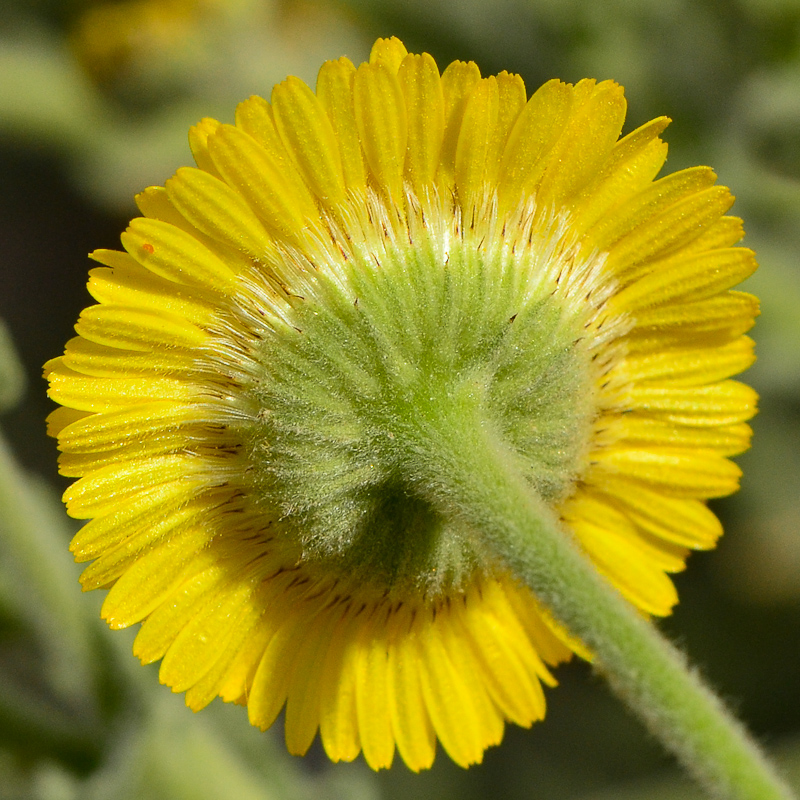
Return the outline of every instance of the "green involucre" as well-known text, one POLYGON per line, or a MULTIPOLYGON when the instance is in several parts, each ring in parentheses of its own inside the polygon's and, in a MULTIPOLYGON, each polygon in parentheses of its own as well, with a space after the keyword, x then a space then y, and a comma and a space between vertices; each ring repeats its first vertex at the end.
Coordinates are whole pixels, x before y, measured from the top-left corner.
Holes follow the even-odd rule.
POLYGON ((457 241, 444 257, 429 244, 416 242, 412 246, 387 252, 378 264, 355 257, 346 263, 343 276, 319 271, 313 293, 295 300, 289 323, 268 333, 258 355, 264 377, 247 390, 261 409, 260 422, 247 441, 254 492, 280 531, 301 546, 303 557, 382 592, 421 588, 433 596, 464 583, 478 564, 491 565, 479 536, 426 485, 428 449, 419 447, 420 434, 435 430, 440 409, 458 407, 465 426, 481 426, 547 504, 553 505, 566 496, 578 474, 587 446, 594 409, 592 364, 582 337, 584 322, 582 310, 564 309, 551 290, 527 273, 536 266, 509 253, 488 254, 457 241))

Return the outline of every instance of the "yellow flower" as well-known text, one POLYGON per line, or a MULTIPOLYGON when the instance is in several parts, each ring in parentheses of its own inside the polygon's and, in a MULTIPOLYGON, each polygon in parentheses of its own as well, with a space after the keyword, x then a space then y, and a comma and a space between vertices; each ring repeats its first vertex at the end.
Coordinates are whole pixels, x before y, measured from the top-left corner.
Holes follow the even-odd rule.
POLYGON ((546 83, 528 99, 521 78, 506 73, 483 79, 474 63, 454 62, 440 75, 430 55, 412 55, 395 39, 376 42, 369 62, 356 68, 345 58, 322 65, 315 92, 293 77, 273 89, 271 103, 254 96, 238 106, 235 126, 205 119, 189 133, 197 168, 187 168, 137 197, 142 214, 121 237, 126 252, 97 251, 88 289, 99 303, 83 312, 64 356, 49 363, 50 396, 63 406, 50 416, 63 474, 79 478, 64 495, 70 515, 91 520, 72 541, 85 589, 109 588, 102 615, 114 629, 143 622, 133 650, 145 664, 162 658, 160 677, 197 711, 216 697, 247 705, 251 723, 266 729, 285 706, 287 747, 303 754, 317 733, 334 761, 363 756, 374 769, 390 765, 396 748, 413 771, 431 765, 437 739, 455 762, 468 766, 501 740, 506 719, 526 727, 546 713, 542 684, 555 684, 549 668, 575 654, 591 657, 481 545, 481 538, 426 485, 424 433, 455 406, 474 418, 602 574, 646 615, 668 615, 677 598, 668 574, 682 569, 689 549, 712 548, 722 529, 704 501, 736 491, 739 471, 728 457, 747 449, 756 398, 750 387, 728 379, 753 361, 748 331, 758 310, 754 297, 729 290, 756 268, 752 252, 732 246, 743 236, 740 220, 725 215, 733 199, 708 168, 688 169, 655 181, 666 155, 661 117, 619 139, 627 106, 615 82, 546 83))
POLYGON ((90 6, 80 17, 72 38, 77 58, 93 76, 101 80, 116 78, 142 63, 175 50, 197 34, 205 18, 214 16, 218 3, 213 0, 163 0, 157 3, 147 0, 122 0, 124 1, 90 6))

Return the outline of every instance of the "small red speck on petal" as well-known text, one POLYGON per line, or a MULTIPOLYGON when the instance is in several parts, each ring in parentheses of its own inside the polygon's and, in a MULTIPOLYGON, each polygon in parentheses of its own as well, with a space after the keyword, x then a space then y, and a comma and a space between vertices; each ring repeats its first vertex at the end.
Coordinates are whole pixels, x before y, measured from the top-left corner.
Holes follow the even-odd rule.
POLYGON ((154 248, 152 244, 146 243, 142 244, 142 249, 149 254, 151 254, 154 252, 154 248))

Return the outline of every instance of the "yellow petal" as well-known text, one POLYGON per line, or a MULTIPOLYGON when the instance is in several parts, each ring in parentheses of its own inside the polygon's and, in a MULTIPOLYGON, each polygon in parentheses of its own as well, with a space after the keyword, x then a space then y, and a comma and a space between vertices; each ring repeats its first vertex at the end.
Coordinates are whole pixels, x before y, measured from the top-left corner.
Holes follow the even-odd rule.
POLYGON ((196 458, 183 454, 177 454, 130 463, 110 465, 98 470, 74 483, 65 491, 63 498, 71 515, 77 518, 87 518, 109 514, 157 482, 169 483, 181 476, 186 480, 187 493, 196 491, 202 466, 196 458))
POLYGON ((182 407, 170 402, 144 404, 117 412, 95 414, 72 425, 60 434, 59 448, 63 451, 59 459, 60 474, 78 477, 111 464, 191 451, 209 457, 215 453, 239 445, 229 426, 222 422, 226 416, 224 412, 206 413, 205 420, 190 405, 181 416, 182 407), (131 423, 138 423, 138 427, 132 427, 131 423))
POLYGON ((701 347, 674 348, 669 350, 635 354, 629 354, 619 366, 619 371, 626 376, 629 381, 651 381, 668 380, 671 387, 690 387, 706 385, 734 375, 748 368, 755 360, 753 340, 743 335, 733 341, 715 348, 701 347))
POLYGON ((456 153, 463 117, 472 88, 480 81, 480 70, 474 62, 465 62, 457 61, 451 63, 441 75, 444 109, 444 127, 439 169, 437 175, 437 182, 443 194, 453 185, 456 153))
POLYGON ((582 496, 567 513, 567 518, 578 539, 595 565, 625 597, 645 612, 660 616, 668 615, 678 599, 674 585, 659 567, 654 564, 636 538, 632 524, 620 513, 602 503, 582 496), (605 512, 600 516, 583 507, 591 505, 591 511, 605 507, 605 512))
POLYGON ((63 366, 49 376, 50 384, 47 396, 61 404, 83 411, 101 412, 118 410, 134 404, 151 402, 166 399, 187 403, 196 398, 197 388, 183 380, 160 377, 144 377, 94 378, 78 374, 63 366))
MULTIPOLYGON (((141 620, 159 606, 174 587, 192 568, 192 562, 209 540, 211 533, 203 527, 191 527, 180 535, 167 537, 147 553, 139 554, 110 590, 103 604, 101 615, 112 628, 123 628, 141 620)), ((184 513, 189 517, 189 509, 184 513)))
POLYGON ((287 692, 287 702, 285 720, 285 736, 288 751, 293 754, 305 755, 315 736, 320 723, 320 704, 322 685, 322 671, 325 664, 328 651, 332 645, 332 638, 335 628, 335 615, 329 612, 318 615, 314 620, 306 624, 304 631, 304 642, 297 656, 296 663, 287 692))
POLYGON ((755 415, 758 396, 751 387, 736 381, 728 380, 711 386, 695 387, 670 387, 640 384, 631 388, 628 393, 629 402, 633 409, 647 412, 674 423, 688 425, 730 425, 746 421, 755 415))
POLYGON ((698 549, 711 549, 722 533, 722 526, 716 517, 701 500, 675 498, 633 482, 604 474, 595 490, 604 494, 632 520, 650 534, 682 546, 698 549))
POLYGON ((626 413, 616 426, 626 445, 642 447, 674 447, 682 449, 696 448, 710 450, 724 456, 733 456, 745 451, 749 446, 752 432, 749 426, 743 423, 734 424, 701 426, 684 424, 678 424, 664 416, 657 418, 635 413, 626 413))
POLYGON ((316 87, 317 96, 322 107, 326 112, 338 142, 344 179, 348 188, 357 192, 365 190, 367 179, 367 171, 361 146, 355 114, 353 87, 356 70, 353 64, 346 57, 337 60, 325 62, 319 72, 316 87))
POLYGON ((196 285, 222 293, 230 291, 236 283, 235 276, 228 266, 215 256, 193 237, 173 226, 154 219, 138 218, 133 220, 121 237, 122 245, 140 264, 156 274, 179 283, 196 285))
POLYGON ((254 676, 247 703, 250 723, 264 730, 272 724, 286 701, 288 688, 296 657, 304 641, 302 623, 298 614, 289 611, 288 616, 283 617, 282 623, 269 640, 254 676))
POLYGON ((80 411, 71 408, 59 407, 48 415, 47 420, 47 434, 52 437, 57 437, 67 428, 72 425, 93 415, 88 412, 80 411))
POLYGON ((333 128, 320 101, 306 84, 298 79, 290 77, 282 83, 275 86, 272 93, 272 105, 276 128, 284 144, 293 156, 305 181, 322 201, 329 205, 341 202, 345 194, 345 183, 340 153, 333 128))
POLYGON ((534 665, 539 659, 513 612, 504 617, 497 617, 485 602, 468 603, 463 613, 459 615, 462 637, 471 645, 474 655, 481 663, 488 687, 494 701, 508 719, 522 726, 529 726, 533 721, 544 717, 545 707, 544 695, 534 665))
POLYGON ((224 651, 215 659, 209 659, 214 663, 203 676, 186 691, 186 704, 195 712, 208 705, 222 690, 227 683, 234 666, 251 641, 257 638, 260 621, 264 607, 262 593, 257 590, 246 599, 237 617, 231 620, 231 633, 224 651))
POLYGON ((129 350, 114 346, 99 344, 79 335, 68 342, 62 360, 63 365, 85 376, 109 378, 129 378, 135 376, 149 376, 155 372, 176 379, 180 377, 197 377, 197 362, 191 350, 164 347, 155 349, 152 343, 147 349, 129 350))
POLYGON ((143 490, 136 496, 120 504, 110 513, 96 517, 82 527, 75 536, 70 544, 70 549, 79 563, 96 558, 104 552, 113 550, 125 541, 153 524, 169 516, 186 502, 186 483, 180 479, 161 483, 143 490))
MULTIPOLYGON (((154 186, 146 189, 134 197, 143 216, 164 222, 177 228, 199 242, 217 258, 227 265, 231 272, 238 276, 252 267, 252 262, 242 250, 220 241, 202 232, 185 218, 174 205, 166 188, 154 186)), ((219 177, 215 168, 213 174, 219 177)))
POLYGON ((380 38, 376 40, 371 50, 369 61, 373 63, 380 61, 386 64, 393 73, 397 73, 403 60, 409 53, 401 40, 394 36, 390 38, 380 38))
POLYGON ((193 572, 183 580, 175 582, 172 594, 145 619, 133 645, 133 653, 144 664, 149 664, 163 657, 175 639, 210 594, 218 591, 222 574, 218 564, 211 563, 203 569, 193 572))
POLYGON ((624 477, 636 482, 642 482, 671 496, 687 498, 705 498, 726 496, 736 490, 741 472, 735 464, 710 451, 682 450, 670 448, 658 449, 654 448, 642 449, 619 447, 610 447, 593 453, 593 468, 617 477, 624 477))
POLYGON ((436 748, 436 736, 423 698, 420 680, 420 671, 416 635, 394 636, 389 649, 388 666, 388 681, 389 705, 392 727, 399 751, 405 763, 414 772, 429 768, 433 762, 436 748))
POLYGON ((593 179, 601 165, 607 160, 622 128, 626 112, 626 104, 622 87, 611 81, 605 81, 595 86, 593 82, 581 81, 575 88, 576 96, 566 125, 548 159, 550 163, 543 177, 537 192, 537 204, 557 209, 571 200, 577 192, 593 179))
MULTIPOLYGON (((90 271, 88 290, 97 301, 106 304, 145 308, 181 317, 201 327, 209 325, 218 312, 219 302, 213 304, 213 297, 197 291, 185 291, 145 270, 126 253, 118 253, 119 259, 113 269, 97 268, 90 271)), ((91 256, 102 263, 116 260, 108 258, 98 250, 91 256)), ((104 251, 112 255, 116 251, 104 251)))
POLYGON ((492 152, 492 145, 496 143, 493 135, 497 122, 500 105, 498 85, 495 78, 491 77, 479 82, 472 91, 466 104, 455 157, 455 179, 456 187, 465 217, 469 220, 475 203, 488 194, 490 158, 495 164, 497 156, 496 152, 492 152))
POLYGON ((208 137, 214 133, 218 128, 220 124, 217 120, 210 118, 204 118, 196 125, 191 127, 189 133, 189 142, 195 162, 199 168, 221 179, 221 177, 208 151, 208 137))
POLYGON ((121 444, 127 446, 130 442, 157 440, 164 436, 181 435, 186 440, 189 435, 187 427, 194 424, 213 423, 219 424, 219 417, 200 406, 192 404, 176 404, 170 401, 157 401, 151 404, 140 405, 117 412, 80 417, 59 431, 59 446, 67 452, 87 453, 119 448, 121 444))
POLYGON ((511 210, 521 201, 531 196, 549 163, 548 154, 561 135, 571 110, 573 97, 572 87, 554 79, 546 83, 533 94, 518 118, 509 136, 502 158, 499 181, 499 197, 501 210, 511 210))
POLYGON ((166 189, 170 200, 177 209, 191 224, 210 237, 232 247, 246 252, 255 259, 268 258, 274 251, 272 240, 255 214, 244 198, 219 179, 198 169, 181 168, 166 183, 166 189))
POLYGON ((321 738, 326 753, 332 761, 352 761, 357 757, 361 749, 356 707, 356 683, 355 672, 345 660, 345 650, 351 648, 356 625, 352 615, 344 615, 336 624, 333 630, 331 644, 326 655, 320 678, 319 725, 321 738))
POLYGON ((238 619, 233 623, 238 627, 233 629, 222 652, 218 652, 211 665, 197 681, 185 691, 185 703, 193 712, 197 712, 208 706, 218 695, 220 686, 224 680, 230 666, 237 654, 237 647, 240 643, 240 635, 238 629, 242 623, 238 619))
POLYGON ((696 301, 704 299, 734 286, 754 272, 757 267, 754 252, 744 248, 726 248, 697 254, 683 255, 653 264, 651 272, 632 283, 613 297, 611 306, 616 310, 632 312, 669 302, 679 301, 685 299, 696 301))
MULTIPOLYGON (((592 661, 592 654, 577 638, 573 636, 539 603, 528 588, 519 584, 511 576, 507 576, 500 581, 500 586, 509 604, 522 625, 541 659, 548 664, 553 666, 571 659, 573 653, 587 661, 592 661)), ((555 679, 548 673, 537 672, 539 678, 548 685, 556 685, 555 679)))
POLYGON ((283 164, 288 163, 288 154, 284 149, 274 123, 273 109, 267 100, 257 95, 253 95, 238 104, 235 111, 235 126, 251 137, 283 164))
POLYGON ((685 246, 723 215, 733 203, 733 198, 726 187, 713 187, 688 197, 650 218, 611 248, 607 262, 609 268, 621 273, 625 270, 652 259, 661 258, 685 246))
POLYGON ((667 155, 667 145, 658 137, 670 121, 667 117, 661 117, 645 124, 621 139, 613 147, 605 163, 599 167, 597 174, 570 202, 577 231, 581 233, 589 229, 618 206, 649 185, 662 167, 667 155))
POLYGON ((407 111, 408 129, 407 150, 405 164, 405 176, 417 193, 421 195, 425 187, 432 185, 439 164, 444 128, 444 101, 439 71, 432 57, 427 54, 406 56, 401 63, 398 76, 407 111))
POLYGON ((128 446, 124 456, 119 449, 93 453, 62 453, 59 459, 59 474, 69 477, 81 477, 95 470, 108 466, 129 462, 131 458, 144 458, 155 457, 183 452, 186 447, 186 439, 175 436, 171 439, 165 437, 160 440, 146 441, 138 446, 134 444, 128 446))
POLYGON ((216 166, 229 185, 235 188, 238 192, 275 233, 291 241, 302 231, 317 224, 319 220, 317 208, 308 189, 282 147, 269 150, 239 128, 222 124, 209 142, 209 150, 216 166))
POLYGON ((521 77, 503 72, 478 82, 471 90, 463 114, 455 157, 455 182, 465 215, 468 219, 474 203, 493 194, 503 152, 510 132, 526 102, 525 88, 521 77))
POLYGON ((184 692, 200 680, 225 650, 244 613, 254 588, 247 581, 232 573, 202 605, 195 605, 192 615, 185 626, 180 630, 164 656, 159 672, 159 678, 162 683, 171 687, 174 692, 184 692))
POLYGON ((427 627, 424 637, 420 637, 417 643, 420 660, 420 679, 422 691, 437 736, 450 757, 458 764, 465 767, 471 764, 481 762, 486 746, 496 742, 491 728, 487 729, 492 720, 481 716, 482 707, 475 704, 479 700, 470 694, 466 678, 453 664, 447 651, 447 640, 443 638, 441 625, 434 621, 427 627))
POLYGON ((367 162, 377 185, 398 203, 402 203, 403 191, 403 174, 408 135, 408 125, 405 103, 398 79, 384 61, 380 60, 369 64, 361 64, 356 73, 353 87, 355 115, 359 136, 367 162))
POLYGON ((743 222, 739 217, 723 216, 702 232, 696 239, 684 246, 683 250, 686 254, 729 247, 741 241, 744 236, 743 222))
POLYGON ((482 752, 488 747, 501 743, 504 731, 504 717, 491 698, 486 678, 485 670, 471 648, 459 624, 454 623, 452 609, 445 608, 441 609, 434 622, 439 628, 442 641, 449 661, 456 672, 466 694, 469 698, 479 724, 477 736, 482 752))
MULTIPOLYGON (((274 634, 281 618, 274 618, 270 615, 262 614, 253 628, 249 637, 245 639, 240 650, 236 655, 229 669, 227 676, 220 682, 219 693, 220 697, 227 702, 239 702, 246 704, 257 670, 267 646, 274 634)), ((269 603, 263 601, 259 604, 262 609, 269 607, 269 603)))
POLYGON ((526 106, 527 96, 524 83, 521 76, 502 71, 494 79, 497 83, 499 98, 499 105, 498 114, 487 159, 487 178, 493 185, 497 181, 501 163, 508 138, 519 116, 526 106))
POLYGON ((134 199, 143 217, 160 220, 170 224, 194 235, 198 235, 197 231, 184 219, 171 202, 165 188, 158 186, 152 186, 135 195, 134 199))
POLYGON ((587 488, 586 492, 568 501, 565 516, 580 517, 582 522, 586 522, 615 533, 619 538, 619 543, 612 546, 625 546, 638 555, 638 559, 659 570, 672 573, 683 571, 689 550, 664 541, 638 530, 629 518, 613 503, 609 503, 604 495, 587 488))
POLYGON ((388 704, 388 681, 387 644, 380 626, 374 623, 364 624, 356 645, 354 666, 356 694, 356 707, 361 743, 365 760, 373 769, 388 768, 393 760, 395 744, 391 728, 390 716, 388 704))
MULTIPOLYGON (((531 612, 526 614, 524 622, 520 616, 518 607, 512 602, 508 583, 495 581, 484 581, 477 595, 480 606, 485 606, 485 612, 493 616, 503 627, 503 634, 509 646, 513 647, 519 657, 523 657, 527 668, 540 680, 550 686, 555 686, 557 682, 541 658, 551 655, 550 649, 543 639, 552 638, 537 618, 535 604, 531 612)), ((552 659, 552 664, 569 657, 571 652, 552 659)), ((529 590, 515 586, 529 595, 529 590)), ((473 597, 472 602, 467 605, 475 605, 473 597)))
POLYGON ((650 221, 682 200, 694 196, 712 186, 716 179, 715 173, 709 167, 695 167, 671 174, 649 185, 616 208, 614 213, 601 217, 588 233, 591 246, 600 250, 609 250, 638 228, 646 233, 648 229, 650 221))
POLYGON ((155 347, 169 347, 192 348, 202 347, 209 335, 197 326, 179 316, 146 309, 112 305, 96 305, 89 307, 82 312, 75 327, 78 334, 93 342, 119 348, 132 350, 147 351, 155 347))
POLYGON ((714 297, 696 302, 687 302, 660 306, 640 312, 636 317, 636 335, 647 336, 651 331, 685 329, 695 337, 727 328, 740 334, 745 332, 751 328, 758 313, 758 300, 753 295, 736 291, 728 291, 714 297))

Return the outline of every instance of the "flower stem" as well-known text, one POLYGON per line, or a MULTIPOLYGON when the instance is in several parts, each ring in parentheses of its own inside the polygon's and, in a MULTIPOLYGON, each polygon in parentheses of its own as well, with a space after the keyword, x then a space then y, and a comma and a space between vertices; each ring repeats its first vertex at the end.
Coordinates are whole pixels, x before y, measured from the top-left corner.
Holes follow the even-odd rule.
POLYGON ((419 474, 433 499, 479 531, 486 545, 525 583, 571 633, 580 638, 594 654, 596 666, 606 677, 615 691, 712 796, 729 800, 790 800, 793 796, 740 723, 736 721, 687 663, 683 655, 611 587, 583 556, 551 510, 539 499, 515 467, 515 457, 502 445, 502 437, 488 427, 469 391, 422 410, 415 424, 419 474))

